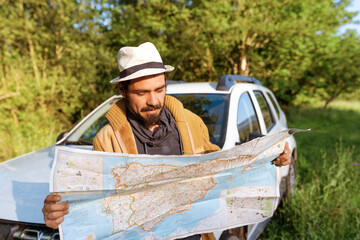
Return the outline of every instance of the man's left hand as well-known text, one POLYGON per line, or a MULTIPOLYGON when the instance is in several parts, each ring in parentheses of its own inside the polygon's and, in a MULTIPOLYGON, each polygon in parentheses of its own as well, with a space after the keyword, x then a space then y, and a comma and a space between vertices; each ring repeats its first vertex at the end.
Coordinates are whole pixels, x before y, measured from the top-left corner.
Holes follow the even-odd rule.
POLYGON ((290 164, 291 160, 291 151, 288 142, 286 142, 283 153, 272 162, 277 166, 285 166, 290 164))

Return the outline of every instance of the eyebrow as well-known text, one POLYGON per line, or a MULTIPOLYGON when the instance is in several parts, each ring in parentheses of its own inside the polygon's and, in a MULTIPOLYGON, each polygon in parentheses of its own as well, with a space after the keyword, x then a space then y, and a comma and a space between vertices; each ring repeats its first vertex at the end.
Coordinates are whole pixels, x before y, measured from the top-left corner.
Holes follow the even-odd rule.
MULTIPOLYGON (((133 93, 141 93, 150 92, 150 90, 140 89, 136 90, 132 90, 133 93)), ((155 91, 159 90, 166 87, 166 84, 163 85, 155 89, 155 91)))

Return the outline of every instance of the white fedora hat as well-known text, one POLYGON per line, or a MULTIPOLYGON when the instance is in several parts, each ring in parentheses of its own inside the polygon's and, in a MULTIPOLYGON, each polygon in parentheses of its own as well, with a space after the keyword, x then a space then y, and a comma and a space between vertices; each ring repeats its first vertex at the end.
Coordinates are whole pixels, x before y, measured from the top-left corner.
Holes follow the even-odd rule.
POLYGON ((110 83, 114 84, 120 82, 138 78, 140 77, 152 75, 167 72, 171 72, 175 68, 169 65, 164 65, 160 55, 155 46, 151 42, 147 42, 142 44, 137 47, 123 47, 119 50, 118 55, 118 67, 120 71, 120 76, 110 81, 110 83))

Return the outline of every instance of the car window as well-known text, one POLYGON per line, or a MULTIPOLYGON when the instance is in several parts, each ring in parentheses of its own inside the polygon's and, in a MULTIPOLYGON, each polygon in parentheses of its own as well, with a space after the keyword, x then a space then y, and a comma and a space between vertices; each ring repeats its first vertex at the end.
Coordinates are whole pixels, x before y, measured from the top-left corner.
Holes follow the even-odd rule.
POLYGON ((278 104, 277 106, 276 101, 273 97, 269 92, 266 92, 267 95, 270 100, 271 100, 272 104, 273 105, 278 117, 279 120, 280 118, 279 111, 278 104))
POLYGON ((260 128, 258 119, 252 102, 248 92, 244 92, 241 96, 239 100, 237 116, 237 127, 240 139, 240 142, 246 142, 248 138, 248 134, 251 133, 260 133, 260 128))
POLYGON ((109 123, 104 114, 103 116, 96 120, 85 132, 81 135, 80 140, 91 143, 93 143, 93 140, 96 135, 100 130, 103 127, 109 123))
POLYGON ((254 91, 254 93, 255 95, 261 110, 264 120, 267 130, 269 131, 272 127, 274 123, 274 119, 269 108, 268 104, 265 99, 263 93, 260 91, 254 91))
MULTIPOLYGON (((184 107, 188 109, 196 114, 201 117, 204 122, 207 126, 209 131, 210 141, 217 145, 221 148, 224 144, 227 121, 229 98, 229 94, 171 94, 183 103, 184 107)), ((104 126, 109 123, 104 114, 103 116, 98 119, 81 135, 80 140, 87 142, 92 143, 94 138, 99 130, 104 126)))
POLYGON ((169 94, 175 97, 183 103, 184 107, 201 117, 204 122, 208 127, 210 140, 212 143, 218 145, 221 149, 225 141, 225 136, 227 124, 228 109, 229 103, 229 94, 169 94))

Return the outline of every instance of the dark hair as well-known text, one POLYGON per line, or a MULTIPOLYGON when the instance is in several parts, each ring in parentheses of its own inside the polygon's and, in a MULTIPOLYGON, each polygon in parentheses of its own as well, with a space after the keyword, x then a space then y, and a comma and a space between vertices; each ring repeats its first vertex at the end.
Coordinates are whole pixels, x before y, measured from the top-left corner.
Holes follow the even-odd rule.
POLYGON ((128 89, 128 87, 130 83, 130 81, 124 81, 119 83, 119 88, 126 92, 128 89))

